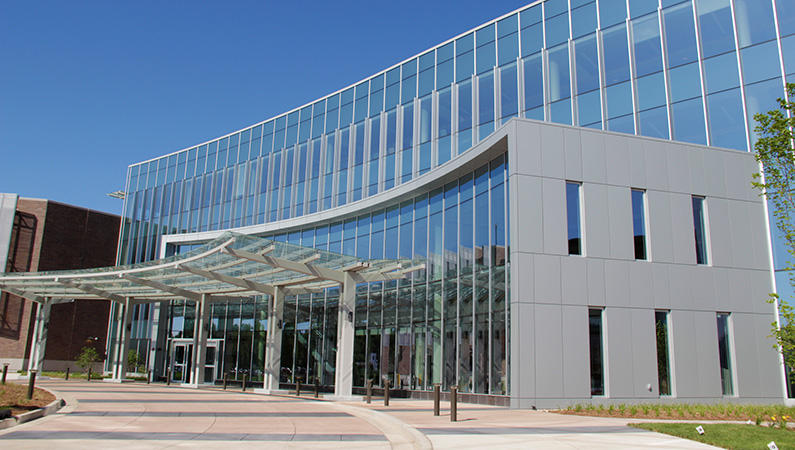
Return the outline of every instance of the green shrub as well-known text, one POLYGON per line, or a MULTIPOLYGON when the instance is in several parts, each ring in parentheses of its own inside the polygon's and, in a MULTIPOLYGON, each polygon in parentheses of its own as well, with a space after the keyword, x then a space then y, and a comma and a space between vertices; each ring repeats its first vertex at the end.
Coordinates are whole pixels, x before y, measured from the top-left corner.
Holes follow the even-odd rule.
POLYGON ((88 370, 88 368, 92 366, 93 363, 100 361, 100 357, 98 353, 94 347, 88 346, 84 346, 81 350, 79 354, 76 359, 76 364, 84 370, 88 370))
POLYGON ((143 363, 142 359, 139 355, 136 350, 129 350, 127 357, 127 366, 128 370, 134 372, 138 372, 138 367, 143 363))

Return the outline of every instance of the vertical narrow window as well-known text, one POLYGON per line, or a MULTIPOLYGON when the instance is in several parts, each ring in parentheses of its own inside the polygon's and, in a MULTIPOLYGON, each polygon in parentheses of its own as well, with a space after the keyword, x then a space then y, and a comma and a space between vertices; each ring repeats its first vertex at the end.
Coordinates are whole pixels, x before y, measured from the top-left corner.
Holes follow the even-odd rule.
POLYGON ((582 238, 580 212, 581 214, 580 187, 580 183, 574 182, 566 182, 566 205, 567 219, 568 241, 568 249, 570 255, 582 255, 582 238))
POLYGON ((732 366, 730 346, 729 313, 717 313, 717 321, 719 356, 722 394, 729 396, 734 395, 733 388, 732 366))
POLYGON ((634 249, 635 259, 640 260, 647 260, 646 243, 646 231, 645 208, 645 191, 638 189, 632 189, 631 194, 633 221, 634 249))
POLYGON ((655 320, 656 342, 658 379, 658 391, 660 396, 671 395, 671 389, 669 347, 668 317, 669 311, 655 311, 655 320))
POLYGON ((707 240, 706 231, 704 205, 705 197, 692 196, 692 203, 694 226, 695 249, 696 255, 696 260, 697 264, 708 264, 707 240))
POLYGON ((600 396, 604 395, 603 338, 602 328, 603 328, 602 320, 603 310, 597 308, 589 309, 589 329, 590 351, 590 361, 591 393, 592 396, 600 396))

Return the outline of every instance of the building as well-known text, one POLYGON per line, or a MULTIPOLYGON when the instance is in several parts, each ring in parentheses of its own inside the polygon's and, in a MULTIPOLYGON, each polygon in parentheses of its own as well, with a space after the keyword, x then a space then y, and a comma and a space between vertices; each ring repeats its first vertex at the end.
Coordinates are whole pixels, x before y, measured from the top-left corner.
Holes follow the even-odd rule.
MULTIPOLYGON (((15 194, 0 194, 0 256, 5 272, 31 272, 98 267, 112 264, 115 260, 115 250, 118 237, 120 217, 47 200, 20 197, 15 194)), ((69 299, 51 306, 51 323, 46 331, 50 342, 43 357, 43 369, 56 370, 75 369, 74 360, 84 346, 94 346, 100 355, 104 354, 109 302, 100 302, 77 299, 69 299)), ((41 308, 31 301, 7 292, 0 293, 0 362, 9 363, 9 370, 14 371, 27 367, 33 346, 36 314, 41 308)))
MULTIPOLYGON (((225 136, 129 167, 118 253, 119 277, 161 257, 162 274, 113 286, 96 297, 115 298, 108 335, 107 370, 123 377, 117 358, 128 345, 139 350, 155 374, 179 382, 211 382, 227 377, 272 389, 298 382, 318 382, 346 395, 373 380, 421 397, 437 382, 445 389, 456 384, 468 401, 541 408, 582 402, 689 401, 781 401, 785 396, 783 369, 767 335, 776 310, 764 300, 776 288, 774 268, 786 265, 769 232, 765 205, 750 186, 754 113, 771 109, 795 70, 795 8, 791 0, 538 0, 316 101, 225 136), (262 238, 258 250, 316 248, 306 259, 270 264, 270 272, 308 269, 314 260, 354 258, 365 267, 368 260, 423 261, 423 268, 401 278, 359 283, 354 291, 296 277, 258 283, 261 294, 298 282, 310 288, 284 295, 227 295, 209 303, 207 295, 233 291, 229 286, 253 286, 239 260, 216 260, 214 272, 181 267, 179 262, 218 250, 230 232, 262 238), (173 270, 198 274, 189 279, 173 270)), ((40 288, 39 295, 54 295, 54 288, 40 288)))

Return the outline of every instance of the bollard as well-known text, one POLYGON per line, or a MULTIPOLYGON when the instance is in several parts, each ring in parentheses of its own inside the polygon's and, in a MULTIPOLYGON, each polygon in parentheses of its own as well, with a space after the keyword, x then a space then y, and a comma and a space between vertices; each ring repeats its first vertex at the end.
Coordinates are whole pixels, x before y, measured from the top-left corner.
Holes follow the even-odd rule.
POLYGON ((36 369, 29 371, 29 380, 27 392, 27 398, 28 400, 32 399, 37 371, 36 369))
POLYGON ((457 421, 457 386, 450 386, 450 402, 451 422, 457 421))
POLYGON ((242 385, 242 391, 245 392, 246 390, 247 373, 246 375, 244 372, 243 376, 242 385))
POLYGON ((366 391, 366 403, 369 404, 371 403, 372 393, 372 380, 368 380, 367 382, 366 391))
POLYGON ((87 377, 87 382, 90 382, 91 378, 92 368, 90 367, 88 368, 87 377))
POLYGON ((440 414, 440 400, 441 396, 440 389, 440 385, 435 383, 434 388, 434 397, 433 395, 434 403, 434 416, 439 416, 440 414))
POLYGON ((296 396, 300 397, 301 389, 301 384, 299 380, 297 380, 296 383, 296 396))
POLYGON ((65 381, 68 381, 69 379, 70 372, 70 368, 68 367, 67 366, 65 373, 65 381))
POLYGON ((151 384, 152 370, 147 370, 147 384, 151 384))
POLYGON ((227 388, 228 378, 228 374, 226 373, 224 374, 223 383, 223 390, 226 390, 227 388))
POLYGON ((2 380, 2 384, 5 385, 6 383, 7 374, 8 370, 9 363, 4 363, 3 365, 2 380))
POLYGON ((170 386, 171 382, 171 370, 170 366, 167 370, 167 386, 170 386))
POLYGON ((384 378, 384 406, 389 406, 390 394, 389 385, 390 387, 390 381, 388 378, 384 378))
POLYGON ((314 398, 319 398, 319 378, 316 377, 315 380, 314 398))

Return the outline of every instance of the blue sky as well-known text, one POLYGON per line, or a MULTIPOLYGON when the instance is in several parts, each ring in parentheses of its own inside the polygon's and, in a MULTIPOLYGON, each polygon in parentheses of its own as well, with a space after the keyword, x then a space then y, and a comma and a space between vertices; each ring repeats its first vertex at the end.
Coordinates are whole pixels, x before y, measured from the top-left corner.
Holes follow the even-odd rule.
POLYGON ((114 213, 120 213, 122 203, 104 194, 123 188, 127 165, 178 150, 279 114, 353 83, 469 29, 530 2, 505 0, 440 2, 407 0, 399 2, 242 2, 137 1, 133 2, 41 2, 5 1, 0 8, 0 192, 14 192, 26 197, 45 198, 114 213))

